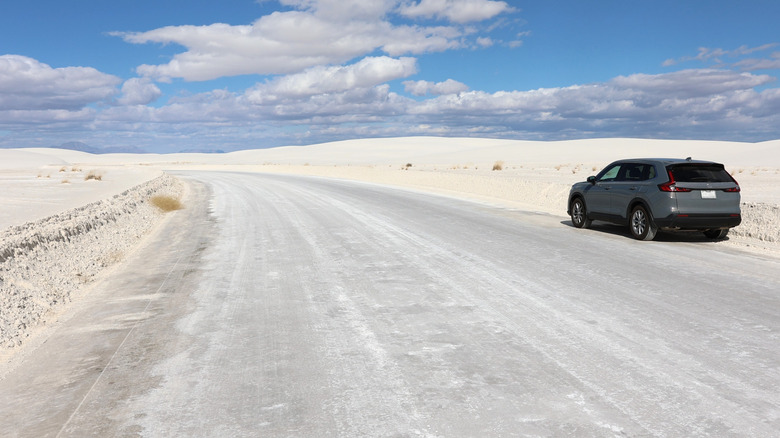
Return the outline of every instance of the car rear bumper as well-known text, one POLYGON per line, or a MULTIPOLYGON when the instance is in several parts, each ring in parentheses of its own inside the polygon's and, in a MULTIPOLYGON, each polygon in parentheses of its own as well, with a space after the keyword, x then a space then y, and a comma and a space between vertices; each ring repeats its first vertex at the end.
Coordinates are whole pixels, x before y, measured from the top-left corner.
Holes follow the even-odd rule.
POLYGON ((666 229, 693 230, 700 230, 735 227, 741 223, 741 214, 675 214, 662 218, 655 218, 655 223, 659 228, 666 229))

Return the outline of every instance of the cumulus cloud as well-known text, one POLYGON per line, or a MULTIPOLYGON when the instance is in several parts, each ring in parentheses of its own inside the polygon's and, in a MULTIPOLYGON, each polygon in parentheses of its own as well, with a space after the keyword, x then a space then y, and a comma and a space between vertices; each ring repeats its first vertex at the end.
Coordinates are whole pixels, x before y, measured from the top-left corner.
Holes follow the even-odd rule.
POLYGON ((258 85, 247 91, 246 95, 250 102, 261 104, 293 98, 298 98, 324 94, 338 93, 358 88, 369 88, 395 79, 407 77, 417 72, 416 59, 407 57, 398 59, 387 57, 367 57, 355 64, 347 66, 313 67, 301 73, 284 76, 263 84, 258 85))
POLYGON ((76 111, 90 104, 108 101, 118 92, 116 86, 122 81, 117 77, 100 72, 93 68, 85 67, 75 67, 55 68, 28 57, 16 55, 1 55, 0 60, 0 107, 4 110, 63 110, 76 111))
POLYGON ((400 13, 405 16, 411 18, 430 18, 445 19, 457 23, 477 22, 492 18, 498 15, 513 10, 506 2, 489 0, 421 0, 418 2, 408 2, 403 4, 399 9, 400 13))
MULTIPOLYGON (((427 26, 400 24, 390 20, 387 16, 400 13, 408 17, 421 17, 431 14, 457 23, 484 20, 511 10, 507 3, 488 0, 451 0, 405 4, 399 9, 399 0, 284 0, 280 3, 296 9, 262 16, 250 25, 231 25, 222 23, 200 26, 170 26, 143 32, 112 32, 128 42, 137 44, 156 43, 181 45, 187 50, 173 56, 168 63, 157 65, 144 64, 137 68, 138 74, 162 81, 180 78, 190 81, 204 81, 222 77, 249 74, 267 75, 296 73, 314 66, 342 64, 356 58, 380 51, 392 57, 430 53, 471 46, 464 40, 475 31, 458 25, 427 26)), ((489 37, 480 37, 478 44, 490 45, 489 37)))
POLYGON ((121 89, 122 96, 117 101, 118 104, 123 105, 145 105, 155 101, 162 95, 161 90, 147 78, 133 78, 126 81, 123 85, 121 89))
POLYGON ((446 81, 438 83, 424 80, 414 81, 407 81, 403 82, 406 92, 415 96, 456 94, 466 91, 470 88, 462 83, 448 78, 446 81))
POLYGON ((427 134, 549 139, 621 136, 664 138, 711 138, 754 141, 773 138, 780 123, 780 89, 765 87, 776 79, 770 76, 725 69, 690 69, 670 73, 622 75, 605 82, 544 89, 489 92, 468 89, 467 85, 452 79, 441 82, 410 80, 403 82, 405 96, 392 91, 387 82, 413 76, 418 69, 416 58, 368 57, 348 65, 315 67, 260 83, 242 92, 223 90, 173 97, 157 108, 144 105, 158 97, 160 90, 147 78, 134 78, 124 82, 118 95, 118 79, 86 68, 55 69, 28 58, 0 56, 0 126, 24 133, 34 123, 49 129, 55 126, 80 126, 87 132, 109 132, 113 135, 139 139, 146 131, 172 142, 202 142, 207 149, 211 140, 231 148, 324 141, 346 135, 376 136, 427 134), (50 87, 60 84, 36 96, 36 87, 50 87), (115 105, 88 105, 114 99, 115 105), (260 144, 249 140, 264 137, 260 144), (48 106, 39 105, 48 98, 48 106), (273 133, 275 140, 265 138, 273 133))
POLYGON ((349 21, 356 18, 361 19, 378 19, 383 17, 391 9, 397 4, 397 0, 373 0, 369 1, 363 0, 279 0, 282 5, 293 7, 300 10, 306 10, 326 19, 342 21, 349 21))
POLYGON ((748 139, 750 135, 772 132, 780 121, 780 89, 755 90, 771 78, 762 75, 718 70, 689 70, 667 74, 622 76, 607 82, 546 89, 495 92, 469 91, 457 81, 432 82, 424 81, 408 81, 404 83, 407 92, 415 95, 439 95, 418 101, 391 92, 387 84, 372 85, 382 80, 378 73, 359 73, 363 67, 381 65, 390 59, 368 61, 362 67, 357 65, 321 70, 326 78, 318 79, 316 74, 304 74, 260 85, 244 95, 221 92, 207 93, 175 101, 165 107, 153 110, 158 120, 218 125, 223 122, 232 129, 244 123, 257 123, 307 126, 310 141, 322 140, 322 136, 358 124, 365 135, 407 135, 421 126, 427 126, 428 133, 443 132, 449 135, 479 135, 553 139, 566 137, 617 136, 748 139), (295 91, 299 87, 309 91, 302 93, 295 91))
POLYGON ((176 43, 189 48, 186 52, 176 54, 169 63, 161 65, 143 65, 137 68, 139 74, 161 80, 180 78, 190 81, 200 81, 245 74, 284 74, 297 72, 313 66, 340 64, 354 58, 380 49, 392 56, 440 51, 457 46, 456 38, 462 34, 458 30, 444 27, 426 28, 403 26, 394 27, 385 22, 366 22, 354 21, 346 23, 327 21, 307 13, 293 11, 265 16, 250 26, 233 26, 225 24, 168 27, 141 33, 123 35, 124 40, 135 43, 176 43))
POLYGON ((739 130, 751 129, 754 136, 759 125, 769 133, 773 123, 780 122, 779 114, 771 112, 780 108, 780 93, 777 89, 758 92, 753 88, 771 81, 769 77, 729 71, 707 70, 689 70, 670 74, 625 76, 603 83, 524 91, 504 91, 493 93, 474 91, 438 97, 421 102, 409 109, 419 122, 431 123, 437 120, 458 120, 453 126, 464 127, 470 125, 488 131, 490 127, 499 128, 504 132, 532 132, 541 137, 558 137, 567 132, 579 137, 598 132, 600 136, 622 136, 627 135, 651 137, 670 136, 681 138, 708 138, 728 132, 737 139, 747 134, 739 130))
POLYGON ((659 96, 672 96, 680 98, 691 98, 715 95, 732 91, 749 89, 773 82, 774 78, 767 75, 755 75, 747 73, 740 73, 728 70, 710 69, 695 69, 657 75, 637 74, 626 76, 620 76, 612 80, 611 84, 620 89, 629 89, 641 92, 652 93, 659 96))

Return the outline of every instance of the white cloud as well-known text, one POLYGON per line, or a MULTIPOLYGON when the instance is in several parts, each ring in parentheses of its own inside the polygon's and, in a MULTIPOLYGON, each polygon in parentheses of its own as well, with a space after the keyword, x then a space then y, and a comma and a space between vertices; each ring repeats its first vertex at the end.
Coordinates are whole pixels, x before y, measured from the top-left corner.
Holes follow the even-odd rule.
POLYGON ((770 43, 755 47, 750 47, 743 45, 736 49, 730 50, 719 48, 713 48, 699 47, 697 55, 691 56, 686 56, 675 59, 668 59, 662 63, 663 66, 671 66, 690 61, 709 62, 713 62, 717 64, 724 64, 724 58, 737 58, 757 52, 765 51, 780 45, 777 43, 770 43))
POLYGON ((0 107, 4 110, 78 110, 89 104, 107 101, 116 95, 120 79, 114 76, 102 73, 93 68, 85 67, 73 67, 55 68, 28 57, 16 55, 1 55, 0 60, 0 107))
POLYGON ((418 122, 432 124, 442 120, 456 120, 450 125, 463 128, 470 125, 488 131, 490 127, 499 127, 507 132, 534 132, 541 137, 560 137, 564 129, 578 137, 597 132, 602 136, 620 136, 629 135, 655 137, 667 135, 682 138, 709 138, 727 131, 730 138, 742 138, 751 128, 753 136, 760 128, 770 133, 772 124, 780 122, 780 117, 776 111, 780 106, 780 92, 776 89, 758 92, 753 88, 768 82, 772 78, 729 71, 703 70, 689 70, 668 74, 619 77, 605 83, 525 91, 504 91, 493 93, 478 91, 442 96, 424 101, 409 109, 418 122))
POLYGON ((416 96, 435 95, 440 95, 455 94, 467 91, 469 87, 462 83, 448 78, 446 81, 437 83, 423 80, 417 81, 406 81, 403 83, 406 92, 416 96))
POLYGON ((457 23, 464 23, 481 21, 492 18, 502 13, 511 11, 512 9, 506 2, 489 0, 422 0, 418 2, 404 3, 399 10, 401 14, 410 18, 430 18, 445 19, 457 23))
POLYGON ((311 12, 319 16, 330 20, 347 21, 354 19, 377 19, 381 18, 398 3, 398 0, 280 0, 280 4, 311 12))
POLYGON ((173 78, 182 78, 189 81, 200 81, 245 74, 285 74, 298 72, 313 66, 340 64, 380 49, 392 57, 440 51, 462 46, 459 38, 463 36, 464 30, 447 26, 428 27, 395 25, 381 17, 395 2, 326 1, 297 0, 284 2, 301 10, 274 13, 262 17, 250 25, 235 26, 221 23, 204 26, 171 26, 140 33, 112 33, 132 43, 173 43, 184 46, 187 50, 174 56, 170 63, 159 65, 141 65, 137 70, 140 75, 164 81, 173 78), (333 19, 334 11, 351 10, 339 19, 333 19))
MULTIPOLYGON (((753 141, 774 138, 780 123, 780 89, 762 89, 775 78, 732 70, 694 69, 656 75, 640 74, 618 77, 606 82, 536 90, 513 90, 490 93, 477 90, 469 91, 466 85, 451 79, 442 82, 404 81, 405 94, 428 97, 417 100, 392 92, 387 81, 408 77, 417 71, 416 59, 377 56, 344 66, 316 67, 258 84, 242 93, 225 90, 175 97, 159 108, 140 104, 159 94, 148 79, 134 78, 124 83, 122 95, 116 100, 120 105, 41 110, 0 108, 0 126, 13 132, 0 140, 5 145, 37 125, 43 131, 63 126, 89 133, 104 133, 108 143, 112 137, 133 139, 140 145, 162 139, 173 148, 216 147, 231 149, 306 142, 312 143, 354 136, 429 134, 541 139, 623 136, 662 138, 711 138, 753 141)), ((7 99, 5 91, 14 89, 7 72, 20 70, 6 67, 0 69, 0 98, 7 99)), ((106 101, 116 94, 116 87, 107 87, 106 101)), ((75 70, 90 78, 95 72, 75 70)), ((26 78, 26 87, 39 83, 26 78)), ((37 65, 42 71, 57 70, 37 65)))
POLYGON ((767 70, 771 70, 780 69, 780 52, 775 52, 770 55, 770 58, 759 59, 751 58, 742 60, 734 64, 734 66, 746 71, 767 70))
POLYGON ((417 72, 416 59, 412 58, 367 57, 355 64, 347 66, 319 67, 314 67, 301 73, 285 76, 263 84, 258 85, 247 91, 246 95, 250 102, 260 104, 279 101, 291 98, 297 99, 316 95, 338 93, 358 88, 369 88, 393 80, 409 76, 417 72))
POLYGON ((117 101, 118 104, 123 105, 146 105, 158 99, 162 94, 161 90, 148 79, 146 78, 133 78, 126 81, 121 88, 122 95, 117 101))
MULTIPOLYGON (((388 85, 371 86, 372 81, 361 82, 363 86, 349 87, 360 82, 352 76, 355 65, 332 70, 333 79, 313 80, 314 76, 296 75, 287 83, 280 81, 261 85, 252 92, 277 92, 275 100, 249 92, 246 96, 222 92, 209 93, 175 101, 172 105, 155 110, 158 119, 216 124, 225 122, 234 127, 248 122, 308 127, 309 141, 322 141, 326 133, 359 130, 367 135, 407 135, 423 124, 433 132, 444 132, 453 135, 497 135, 552 139, 565 137, 620 136, 741 139, 764 132, 773 132, 780 121, 780 90, 774 89, 759 92, 752 88, 765 83, 767 77, 727 71, 691 70, 670 74, 625 76, 603 83, 524 91, 503 91, 492 93, 464 90, 465 85, 452 80, 436 83, 424 81, 404 82, 407 92, 418 95, 444 93, 419 102, 390 92, 388 85), (309 92, 301 94, 287 86, 297 82, 309 92), (684 92, 692 84, 696 84, 696 90, 684 92), (328 89, 321 94, 312 91, 328 89)), ((377 81, 377 75, 366 75, 377 81)))
POLYGON ((492 39, 488 37, 478 37, 476 41, 479 46, 484 47, 489 47, 493 45, 494 43, 492 39))
POLYGON ((773 82, 774 78, 767 75, 754 75, 747 73, 739 73, 729 70, 707 69, 693 69, 658 75, 638 74, 627 76, 620 76, 612 80, 610 83, 621 89, 630 89, 643 92, 651 92, 655 95, 683 98, 709 96, 732 91, 749 89, 773 82))

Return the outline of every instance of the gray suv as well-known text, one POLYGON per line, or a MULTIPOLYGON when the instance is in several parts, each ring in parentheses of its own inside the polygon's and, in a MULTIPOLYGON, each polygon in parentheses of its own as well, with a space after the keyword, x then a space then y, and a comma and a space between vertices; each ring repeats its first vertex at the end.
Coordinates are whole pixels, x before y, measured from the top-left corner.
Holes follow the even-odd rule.
POLYGON ((658 230, 685 231, 702 231, 708 238, 723 239, 731 228, 741 223, 740 200, 740 187, 721 163, 688 159, 630 159, 613 162, 596 175, 588 177, 586 182, 575 183, 571 188, 568 200, 568 212, 575 228, 587 228, 594 219, 628 226, 633 237, 640 240, 653 240, 658 230))

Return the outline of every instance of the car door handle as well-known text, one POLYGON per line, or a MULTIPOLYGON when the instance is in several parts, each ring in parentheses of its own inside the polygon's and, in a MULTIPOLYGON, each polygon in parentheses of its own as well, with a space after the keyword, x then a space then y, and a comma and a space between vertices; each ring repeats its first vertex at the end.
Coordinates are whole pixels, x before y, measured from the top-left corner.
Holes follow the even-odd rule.
POLYGON ((637 190, 637 187, 635 186, 633 186, 628 189, 634 191, 637 190))

